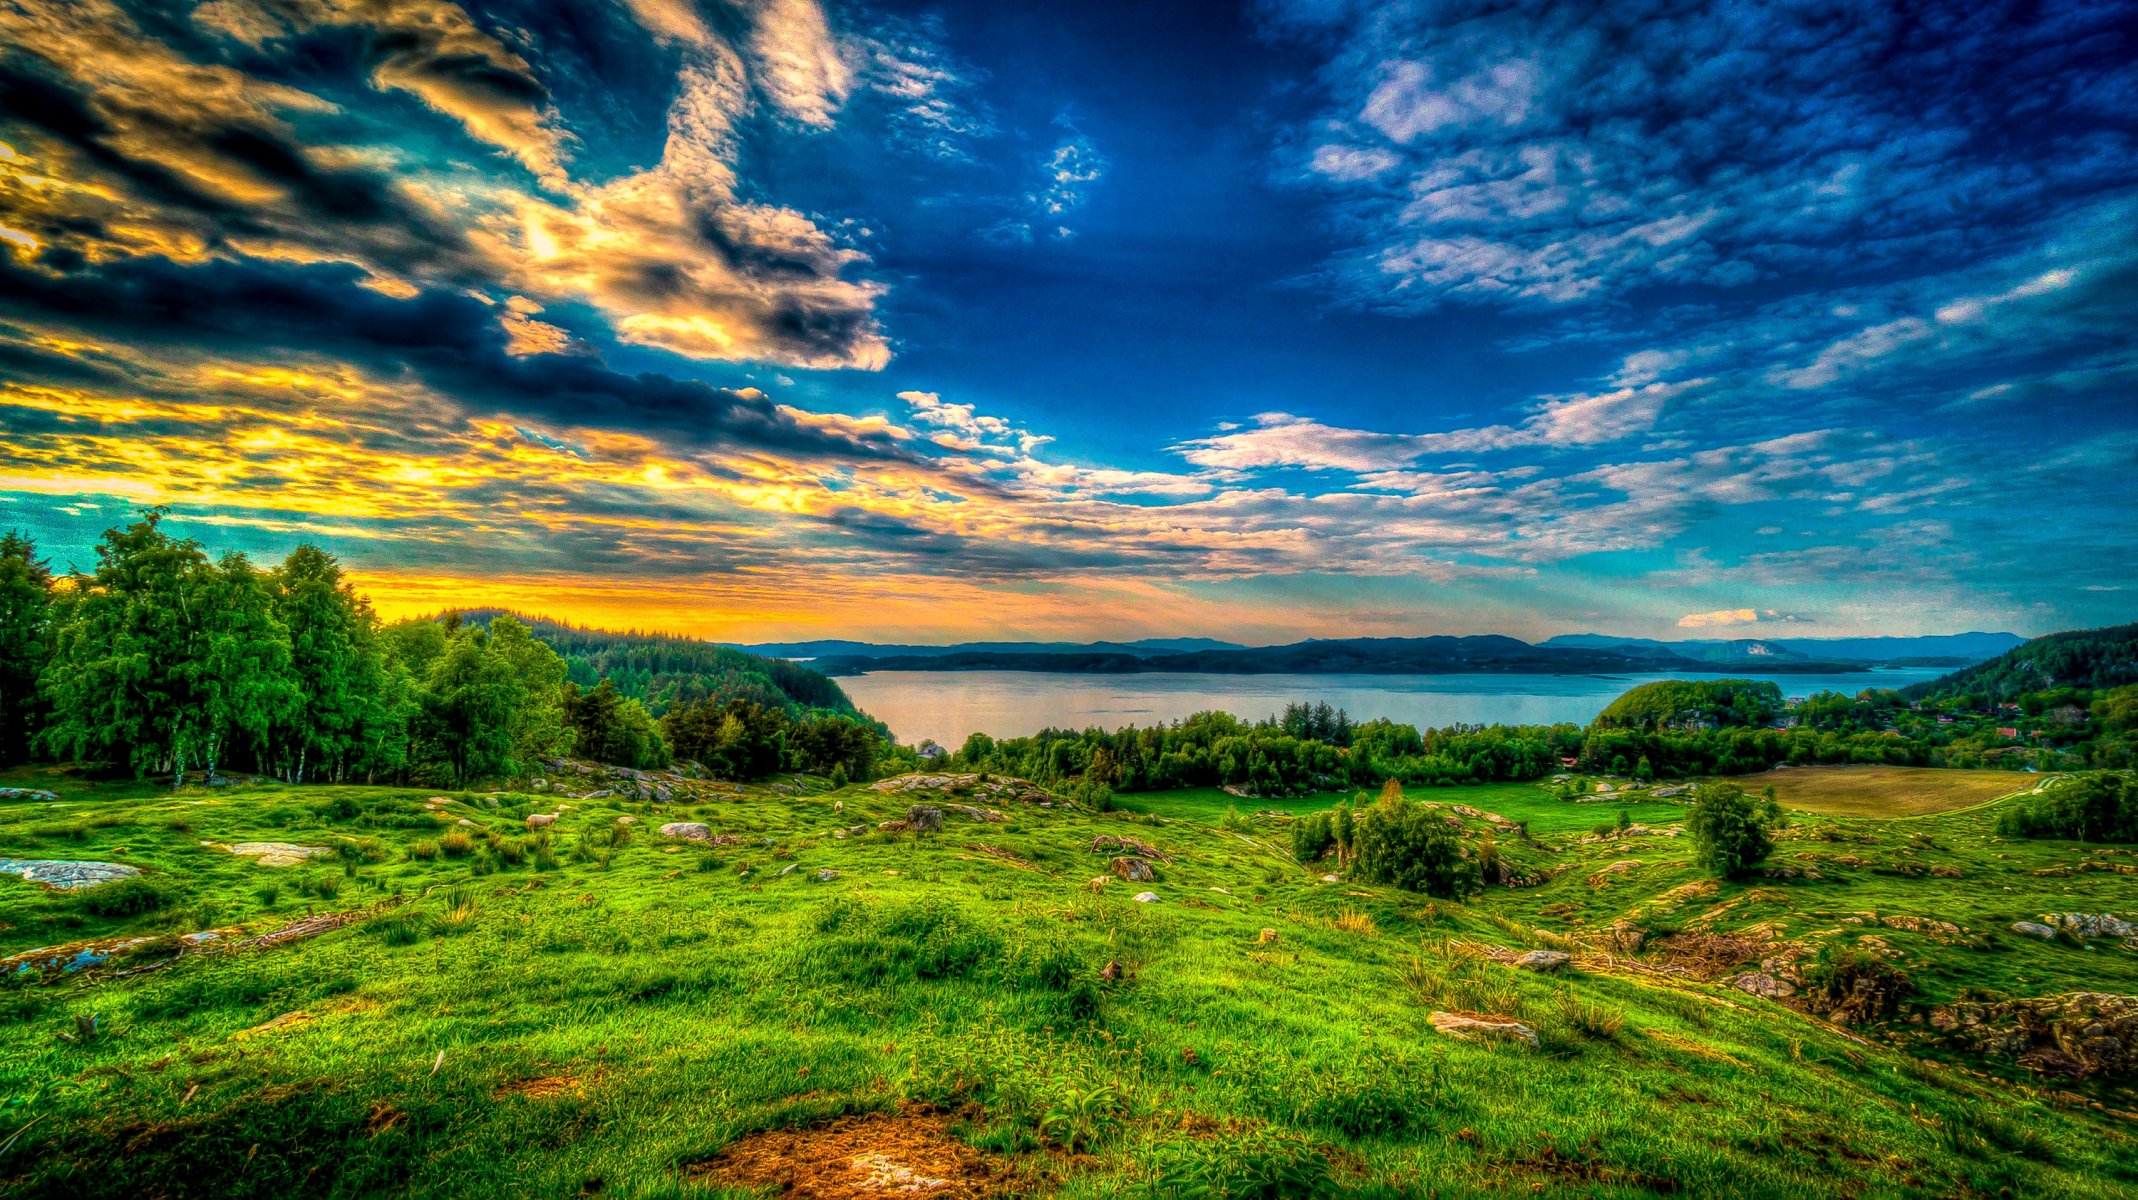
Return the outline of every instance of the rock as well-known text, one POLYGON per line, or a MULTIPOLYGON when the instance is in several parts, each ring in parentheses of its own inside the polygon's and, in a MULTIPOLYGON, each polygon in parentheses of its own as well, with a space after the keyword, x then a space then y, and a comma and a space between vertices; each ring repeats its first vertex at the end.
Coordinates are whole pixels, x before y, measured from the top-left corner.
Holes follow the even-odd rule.
POLYGON ((1647 930, 1636 922, 1621 917, 1612 923, 1605 932, 1606 943, 1616 952, 1622 954, 1637 954, 1644 946, 1647 936, 1647 930))
POLYGON ((1128 882, 1151 882, 1156 880, 1157 876, 1150 864, 1141 858, 1131 857, 1115 857, 1111 863, 1111 870, 1117 876, 1128 882))
POLYGON ((1591 874, 1586 881, 1591 888, 1601 888, 1607 886, 1615 876, 1623 875, 1639 869, 1642 865, 1638 859, 1619 859, 1591 874))
POLYGON ((1007 821, 1007 815, 998 811, 964 804, 945 803, 940 806, 945 812, 956 812, 978 822, 987 823, 999 823, 1007 821))
POLYGON ((61 890, 93 887, 140 874, 138 868, 124 864, 60 860, 38 860, 0 859, 0 873, 18 875, 28 881, 61 890))
POLYGON ((477 823, 467 818, 459 818, 456 822, 456 826, 468 828, 477 828, 477 823))
POLYGON ((890 833, 902 833, 908 830, 909 826, 908 822, 903 820, 889 820, 879 823, 876 828, 881 832, 890 833))
POLYGON ((915 805, 909 808, 906 820, 908 827, 916 832, 934 832, 942 829, 942 810, 935 807, 915 805))
POLYGON ((1796 995, 1796 988, 1783 980, 1764 972, 1748 971, 1730 978, 1727 983, 1731 986, 1751 994, 1777 1000, 1796 995))
POLYGON ((56 793, 41 789, 27 789, 7 787, 0 789, 0 800, 10 800, 55 803, 60 799, 56 793))
POLYGON ((2048 925, 2027 921, 2018 921, 2009 926, 2012 932, 2050 942, 2056 941, 2058 935, 2056 930, 2048 925))
POLYGON ((1340 882, 1340 877, 1333 873, 1329 873, 1321 876, 1321 882, 1328 884, 1335 884, 1340 882))
POLYGON ((2015 1059, 2021 1066, 2040 1074, 2075 1078, 2138 1075, 2138 997, 2095 992, 2077 992, 2043 997, 1984 1002, 1957 1002, 1932 1008, 1928 1021, 1949 1044, 1991 1057, 2015 1059))
POLYGON ((1489 1014, 1472 1016, 1435 1010, 1429 1014, 1428 1021, 1436 1031, 1453 1038, 1472 1041, 1501 1040, 1521 1041, 1534 1048, 1539 1045, 1538 1037, 1532 1028, 1510 1017, 1489 1014))
POLYGON ((1112 881, 1112 876, 1099 876, 1091 879, 1087 885, 1088 889, 1094 893, 1102 892, 1112 881))
POLYGON ((1100 973, 1100 979, 1107 981, 1117 981, 1122 977, 1124 970, 1121 963, 1116 960, 1107 963, 1100 973))
POLYGON ((2138 937, 2138 925, 2104 913, 2063 913, 2042 915, 2044 923, 2077 939, 2111 938, 2126 939, 2138 937))
POLYGON ((1159 897, 1153 892, 1146 891, 1137 894, 1133 899, 1139 903, 1149 903, 1158 901, 1159 897))
POLYGON ((791 874, 798 869, 798 864, 792 864, 790 863, 778 872, 778 877, 785 877, 791 874))
POLYGON ((819 882, 830 882, 840 877, 840 872, 826 867, 815 872, 815 879, 819 882))
POLYGON ((1261 929, 1256 940, 1256 945, 1268 945, 1275 944, 1279 939, 1278 931, 1273 928, 1266 927, 1261 929))
POLYGON ((228 850, 238 856, 254 859, 257 865, 271 867, 286 867, 300 864, 313 857, 327 856, 335 852, 330 847, 301 845, 283 842, 246 842, 229 845, 228 850))
POLYGON ((1094 838, 1090 847, 1090 853, 1130 854, 1159 862, 1171 862, 1171 856, 1155 847, 1131 837, 1111 835, 1101 835, 1094 838))
POLYGON ((708 824, 697 822, 671 822, 661 826, 659 831, 661 836, 703 841, 711 839, 712 833, 708 824))
POLYGON ((525 820, 526 829, 533 830, 543 828, 554 824, 557 819, 557 813, 536 813, 528 816, 525 820))
POLYGON ((638 817, 627 814, 617 817, 615 823, 620 826, 628 827, 637 824, 638 817))
POLYGON ((1670 798, 1690 794, 1693 790, 1692 785, 1675 785, 1656 789, 1650 794, 1656 798, 1670 798))
POLYGON ((1523 954, 1516 958, 1513 965, 1519 969, 1540 972, 1554 972, 1564 968, 1571 961, 1571 956, 1563 952, 1547 950, 1534 950, 1523 954))

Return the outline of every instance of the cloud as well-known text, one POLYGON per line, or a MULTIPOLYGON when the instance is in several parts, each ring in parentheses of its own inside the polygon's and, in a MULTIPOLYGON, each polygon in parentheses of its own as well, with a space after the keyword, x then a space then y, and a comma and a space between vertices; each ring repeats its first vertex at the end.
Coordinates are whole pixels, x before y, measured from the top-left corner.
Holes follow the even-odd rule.
POLYGON ((1696 629, 1767 623, 1804 623, 1810 619, 1801 616, 1769 610, 1742 608, 1688 614, 1679 618, 1676 623, 1677 628, 1696 629))
POLYGON ((2133 8, 2118 2, 2046 18, 2018 0, 1998 0, 1959 16, 1917 20, 1869 0, 1819 7, 1688 8, 1652 0, 1593 7, 1534 0, 1330 4, 1323 0, 1275 0, 1262 8, 1273 34, 1319 59, 1322 102, 1292 136, 1291 174, 1335 200, 1330 226, 1350 244, 1316 278, 1346 304, 1411 313, 1453 302, 1527 308, 1604 302, 1657 286, 1727 294, 1752 282, 1948 262, 2038 237, 2059 206, 2138 183, 2138 134, 2094 119, 2133 8))
POLYGON ((733 45, 680 8, 644 4, 636 11, 683 52, 663 153, 655 166, 590 183, 570 173, 571 138, 527 60, 442 0, 297 0, 270 5, 224 0, 200 21, 212 36, 322 70, 306 87, 263 79, 214 59, 203 44, 160 41, 110 0, 34 5, 0 11, 0 28, 15 44, 0 64, 0 123, 13 127, 18 156, 0 164, 0 221, 37 247, 36 265, 60 273, 123 256, 359 265, 365 286, 403 295, 435 287, 592 305, 621 340, 698 358, 876 370, 890 357, 873 312, 884 287, 853 276, 869 263, 861 247, 802 212, 742 194, 733 165, 758 94, 803 128, 829 121, 850 88, 843 55, 814 5, 788 0, 759 9, 747 35, 733 45), (479 142, 508 152, 540 186, 450 161, 434 166, 403 144, 331 142, 317 131, 366 127, 320 124, 350 87, 410 92, 479 142), (344 26, 360 31, 367 47, 356 63, 325 52, 344 26))

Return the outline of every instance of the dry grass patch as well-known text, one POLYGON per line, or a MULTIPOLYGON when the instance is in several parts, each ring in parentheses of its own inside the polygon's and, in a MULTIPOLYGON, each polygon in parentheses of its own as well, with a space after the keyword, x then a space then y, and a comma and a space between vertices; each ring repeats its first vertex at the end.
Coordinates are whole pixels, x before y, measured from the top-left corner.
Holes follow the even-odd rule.
POLYGON ((1933 814, 1976 805, 2035 786, 2042 776, 2003 771, 1856 765, 1784 767, 1735 781, 1754 794, 1770 784, 1784 807, 1832 816, 1892 818, 1933 814))

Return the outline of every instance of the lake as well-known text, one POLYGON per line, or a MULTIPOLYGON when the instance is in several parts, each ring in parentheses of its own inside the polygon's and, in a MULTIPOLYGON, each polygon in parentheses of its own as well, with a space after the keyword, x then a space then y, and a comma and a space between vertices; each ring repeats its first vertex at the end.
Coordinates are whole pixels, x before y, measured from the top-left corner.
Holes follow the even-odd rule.
MULTIPOLYGON (((1279 713, 1288 702, 1326 702, 1360 721, 1383 717, 1413 725, 1586 723, 1620 694, 1642 683, 1680 675, 1241 675, 1178 673, 1100 675, 999 671, 898 671, 841 677, 838 681, 858 707, 888 724, 901 742, 914 745, 929 738, 953 750, 974 730, 1000 737, 1027 736, 1048 727, 1075 729, 1165 723, 1213 708, 1254 720, 1279 713)), ((1730 675, 1772 681, 1793 697, 1829 690, 1852 694, 1869 686, 1896 688, 1942 676, 1945 668, 1893 669, 1833 675, 1730 675)))

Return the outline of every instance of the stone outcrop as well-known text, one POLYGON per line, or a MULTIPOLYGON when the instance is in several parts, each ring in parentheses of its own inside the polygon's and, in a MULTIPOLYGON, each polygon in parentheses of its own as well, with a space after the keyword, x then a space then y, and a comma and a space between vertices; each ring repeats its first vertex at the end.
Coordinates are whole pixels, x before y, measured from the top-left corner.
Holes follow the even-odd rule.
POLYGON ((1131 837, 1112 835, 1101 835, 1094 838, 1090 847, 1090 853, 1129 854, 1160 862, 1171 862, 1171 856, 1160 849, 1131 837))
POLYGON ((909 808, 906 818, 907 827, 916 832, 936 832, 942 829, 943 815, 941 809, 930 806, 915 805, 909 808))
POLYGON ((662 836, 690 840, 709 841, 713 833, 707 824, 698 822, 671 822, 661 826, 659 831, 662 836))
POLYGON ((335 853, 330 847, 301 845, 283 842, 245 842, 232 844, 226 847, 232 854, 254 860, 257 865, 271 867, 286 867, 298 865, 314 857, 326 856, 335 853))
POLYGON ((1136 857, 1116 857, 1111 862, 1111 871, 1117 876, 1127 882, 1151 882, 1157 879, 1155 871, 1147 861, 1136 857))
POLYGON ((1539 1040, 1533 1028, 1511 1017, 1491 1014, 1463 1014, 1437 1010, 1430 1013, 1428 1019, 1433 1028, 1444 1035, 1461 1040, 1478 1041, 1503 1040, 1523 1042, 1532 1047, 1539 1046, 1539 1040))
POLYGON ((32 860, 0 858, 0 873, 17 875, 28 881, 61 890, 92 887, 140 874, 138 868, 125 864, 63 860, 32 860))
POLYGON ((1012 777, 949 773, 916 773, 884 779, 869 786, 872 791, 886 795, 920 791, 953 794, 968 794, 977 799, 995 802, 1014 802, 1034 804, 1043 807, 1066 803, 1029 781, 1012 777))
POLYGON ((1518 969, 1544 973, 1554 972, 1564 969, 1571 960, 1571 956, 1563 952, 1548 950, 1532 950, 1517 957, 1512 964, 1518 969))
POLYGON ((1993 1058, 2009 1059, 2038 1074, 2068 1078, 2127 1077, 2138 1073, 2138 997, 2095 992, 2077 992, 2043 997, 1939 1005, 1929 1010, 1929 1024, 1950 1044, 1993 1058))

